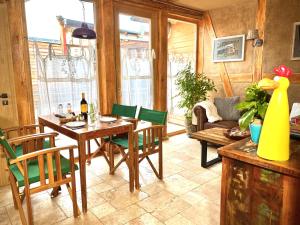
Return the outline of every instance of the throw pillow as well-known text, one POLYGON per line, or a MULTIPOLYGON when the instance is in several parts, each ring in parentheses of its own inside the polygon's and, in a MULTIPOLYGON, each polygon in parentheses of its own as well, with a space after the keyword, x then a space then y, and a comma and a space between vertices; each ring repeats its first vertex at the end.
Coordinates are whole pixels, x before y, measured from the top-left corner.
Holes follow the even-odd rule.
POLYGON ((240 113, 235 107, 235 105, 239 103, 240 98, 239 96, 235 96, 233 97, 227 97, 223 98, 217 97, 214 99, 214 102, 216 106, 218 113, 223 119, 224 120, 230 120, 237 121, 240 117, 240 113))

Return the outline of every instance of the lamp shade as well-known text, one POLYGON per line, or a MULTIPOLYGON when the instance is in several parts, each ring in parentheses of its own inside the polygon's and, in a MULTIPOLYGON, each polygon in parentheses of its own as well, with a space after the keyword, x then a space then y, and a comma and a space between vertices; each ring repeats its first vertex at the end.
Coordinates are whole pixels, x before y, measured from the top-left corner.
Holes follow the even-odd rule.
POLYGON ((89 28, 88 27, 87 23, 84 22, 82 23, 80 28, 76 28, 72 33, 72 37, 78 38, 81 39, 94 39, 96 38, 96 34, 95 31, 89 28))

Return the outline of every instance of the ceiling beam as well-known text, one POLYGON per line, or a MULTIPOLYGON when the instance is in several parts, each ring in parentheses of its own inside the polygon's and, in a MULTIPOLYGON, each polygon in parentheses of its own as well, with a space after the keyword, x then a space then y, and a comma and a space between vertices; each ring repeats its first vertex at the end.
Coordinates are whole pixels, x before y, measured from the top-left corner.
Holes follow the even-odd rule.
MULTIPOLYGON (((203 12, 199 10, 194 10, 196 9, 189 8, 175 4, 172 1, 168 0, 142 0, 144 1, 138 0, 113 0, 116 2, 129 3, 133 3, 143 6, 161 9, 166 11, 169 13, 179 14, 188 16, 190 17, 199 19, 202 18, 203 12)), ((98 0, 93 0, 96 1, 98 0)))

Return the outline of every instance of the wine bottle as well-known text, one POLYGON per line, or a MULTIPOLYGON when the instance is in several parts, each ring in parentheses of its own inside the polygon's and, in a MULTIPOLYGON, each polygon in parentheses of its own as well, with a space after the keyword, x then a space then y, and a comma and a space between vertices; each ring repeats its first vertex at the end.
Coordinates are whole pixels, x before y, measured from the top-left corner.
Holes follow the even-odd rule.
POLYGON ((81 113, 84 118, 84 120, 87 120, 88 116, 88 104, 85 98, 85 93, 82 93, 82 98, 80 103, 81 113))

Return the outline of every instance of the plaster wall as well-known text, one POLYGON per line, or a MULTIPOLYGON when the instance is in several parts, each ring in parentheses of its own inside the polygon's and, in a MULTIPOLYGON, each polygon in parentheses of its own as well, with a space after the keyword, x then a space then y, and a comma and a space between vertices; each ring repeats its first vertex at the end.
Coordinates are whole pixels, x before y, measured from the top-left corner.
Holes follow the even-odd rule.
MULTIPOLYGON (((293 24, 296 22, 300 22, 300 0, 268 0, 267 3, 266 19, 265 28, 265 39, 263 57, 263 73, 272 73, 272 72, 274 66, 284 64, 291 68, 296 74, 292 76, 300 76, 300 60, 291 60, 292 53, 293 37, 293 24)), ((295 102, 300 102, 300 84, 291 84, 288 91, 290 105, 295 102)))
MULTIPOLYGON (((213 26, 215 31, 216 37, 222 37, 236 35, 246 34, 249 29, 253 29, 255 26, 256 19, 257 1, 248 1, 241 4, 209 11, 213 26)), ((253 53, 252 41, 245 41, 244 61, 236 62, 225 62, 226 69, 230 79, 233 89, 234 95, 243 96, 244 90, 252 81, 253 53), (238 79, 234 78, 238 77, 238 79)), ((225 96, 224 90, 220 78, 218 68, 218 63, 212 62, 212 41, 206 29, 204 31, 204 45, 203 72, 209 77, 213 79, 216 83, 218 92, 212 95, 225 96)))

